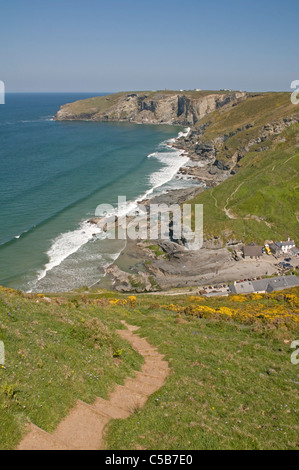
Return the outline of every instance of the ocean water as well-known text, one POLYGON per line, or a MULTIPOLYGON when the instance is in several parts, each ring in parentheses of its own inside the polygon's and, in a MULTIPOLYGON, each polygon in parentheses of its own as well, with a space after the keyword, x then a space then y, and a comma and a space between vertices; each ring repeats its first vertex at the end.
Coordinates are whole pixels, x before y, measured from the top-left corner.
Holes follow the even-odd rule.
POLYGON ((94 215, 98 204, 117 204, 118 196, 124 196, 130 202, 176 187, 185 187, 193 183, 177 177, 177 170, 188 161, 188 156, 166 145, 185 130, 177 126, 159 125, 140 125, 124 123, 60 122, 53 121, 54 115, 62 104, 96 95, 83 93, 61 93, 57 94, 6 94, 6 104, 0 107, 0 284, 28 291, 66 291, 86 285, 94 285, 104 274, 104 268, 115 260, 123 246, 123 242, 107 240, 99 228, 86 222, 94 215))

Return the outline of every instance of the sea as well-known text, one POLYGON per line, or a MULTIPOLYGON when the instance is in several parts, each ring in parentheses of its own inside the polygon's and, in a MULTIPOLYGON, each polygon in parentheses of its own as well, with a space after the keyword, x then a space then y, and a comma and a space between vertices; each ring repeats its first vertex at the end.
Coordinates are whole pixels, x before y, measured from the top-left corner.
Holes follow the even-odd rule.
POLYGON ((27 292, 65 292, 85 286, 90 287, 99 282, 105 275, 105 269, 116 260, 124 246, 124 240, 108 240, 104 231, 88 221, 95 216, 97 207, 103 204, 108 204, 116 208, 119 195, 135 206, 136 201, 174 189, 189 187, 195 183, 177 173, 180 167, 187 164, 189 159, 185 153, 170 146, 177 137, 188 133, 188 129, 170 125, 142 125, 123 122, 118 123, 77 121, 60 122, 53 119, 62 104, 107 93, 8 93, 4 104, 0 106, 0 284, 27 292))

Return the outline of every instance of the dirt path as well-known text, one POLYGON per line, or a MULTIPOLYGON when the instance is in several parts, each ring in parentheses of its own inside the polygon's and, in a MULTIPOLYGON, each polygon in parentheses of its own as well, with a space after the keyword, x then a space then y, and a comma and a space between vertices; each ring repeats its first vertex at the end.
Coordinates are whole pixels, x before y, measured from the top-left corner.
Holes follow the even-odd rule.
POLYGON ((233 219, 237 219, 237 217, 233 214, 232 213, 228 208, 227 210, 227 206, 229 202, 237 192, 239 189, 244 183, 245 182, 241 182, 237 187, 231 194, 227 199, 225 205, 223 209, 226 214, 228 218, 233 219))
POLYGON ((92 405, 87 404, 79 400, 74 408, 51 435, 33 424, 29 426, 28 432, 18 446, 18 450, 100 450, 103 446, 103 431, 108 422, 112 419, 124 419, 130 416, 136 409, 140 409, 145 403, 150 395, 157 391, 163 384, 169 372, 168 362, 164 361, 162 356, 156 348, 150 345, 146 339, 134 334, 138 327, 129 325, 122 321, 128 330, 117 330, 118 334, 131 343, 133 348, 144 357, 145 361, 140 372, 136 372, 135 378, 127 378, 123 386, 117 385, 107 401, 98 397, 92 405))
MULTIPOLYGON (((233 197, 244 183, 244 181, 242 181, 233 192, 227 199, 224 208, 223 206, 223 210, 228 218, 230 219, 247 220, 255 220, 260 223, 260 222, 264 222, 271 229, 273 224, 272 224, 268 222, 263 218, 259 217, 255 215, 248 215, 245 217, 238 217, 234 214, 233 214, 231 210, 227 208, 227 206, 233 197)), ((215 200, 215 206, 216 204, 216 199, 213 195, 213 197, 215 200)))
POLYGON ((297 156, 297 155, 297 154, 290 157, 284 162, 275 163, 272 168, 272 172, 274 171, 277 165, 283 165, 287 164, 290 160, 297 156))

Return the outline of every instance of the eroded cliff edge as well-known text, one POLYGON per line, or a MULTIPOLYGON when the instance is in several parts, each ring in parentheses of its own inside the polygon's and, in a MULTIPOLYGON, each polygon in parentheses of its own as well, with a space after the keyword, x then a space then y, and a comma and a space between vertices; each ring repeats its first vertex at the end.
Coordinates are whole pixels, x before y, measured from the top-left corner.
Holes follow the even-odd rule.
POLYGON ((63 105, 55 116, 55 120, 80 120, 103 121, 126 121, 134 123, 163 124, 169 124, 193 126, 201 119, 210 113, 218 109, 230 107, 246 99, 248 93, 242 92, 197 92, 193 91, 187 92, 175 92, 166 91, 162 92, 151 92, 119 93, 107 96, 102 96, 63 105))

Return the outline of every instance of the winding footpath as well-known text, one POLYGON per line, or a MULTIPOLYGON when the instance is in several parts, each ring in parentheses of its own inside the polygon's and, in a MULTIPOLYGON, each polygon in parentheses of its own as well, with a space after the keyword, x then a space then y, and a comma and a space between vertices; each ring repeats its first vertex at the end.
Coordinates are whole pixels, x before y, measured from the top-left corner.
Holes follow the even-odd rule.
POLYGON ((117 384, 108 401, 98 397, 92 405, 87 404, 79 400, 74 408, 51 435, 33 424, 29 426, 28 432, 18 446, 18 450, 101 450, 104 445, 103 432, 105 427, 111 419, 126 419, 137 409, 143 407, 149 396, 158 390, 163 384, 170 371, 168 362, 162 360, 164 356, 159 353, 156 348, 150 345, 146 339, 133 333, 140 328, 121 321, 128 329, 116 331, 120 336, 128 341, 137 352, 143 356, 145 361, 140 372, 136 372, 135 378, 127 378, 123 386, 117 384))

